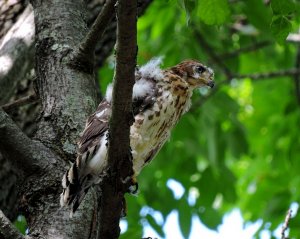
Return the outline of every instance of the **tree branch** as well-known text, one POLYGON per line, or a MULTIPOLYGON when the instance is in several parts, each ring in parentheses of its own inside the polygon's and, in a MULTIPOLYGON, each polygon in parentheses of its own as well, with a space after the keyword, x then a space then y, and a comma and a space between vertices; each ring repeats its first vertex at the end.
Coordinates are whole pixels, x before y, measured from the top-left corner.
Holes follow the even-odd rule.
POLYGON ((263 48, 270 45, 273 42, 269 41, 262 41, 260 42, 255 43, 252 45, 248 46, 238 49, 234 51, 229 52, 222 54, 219 55, 218 58, 223 59, 230 58, 238 56, 242 53, 244 53, 259 50, 257 49, 263 48))
MULTIPOLYGON (((111 53, 116 41, 116 29, 117 25, 116 22, 116 18, 114 18, 106 29, 106 30, 103 35, 96 48, 96 67, 100 67, 103 65, 104 61, 111 53)), ((138 16, 139 16, 143 15, 148 6, 151 4, 152 0, 138 0, 138 16)))
POLYGON ((9 103, 6 104, 1 106, 3 110, 7 112, 12 110, 18 107, 31 103, 38 101, 39 98, 38 97, 36 94, 37 93, 33 93, 29 95, 19 99, 13 102, 9 103))
POLYGON ((102 188, 104 197, 102 198, 101 207, 102 214, 101 219, 100 238, 118 238, 120 231, 119 226, 119 222, 123 205, 124 195, 127 190, 131 182, 130 180, 133 174, 132 164, 130 152, 130 142, 129 137, 130 127, 134 121, 132 111, 132 90, 135 80, 134 74, 136 65, 137 45, 137 30, 136 26, 137 12, 137 0, 119 0, 117 4, 117 21, 118 25, 117 30, 116 65, 113 90, 112 109, 112 115, 110 121, 110 129, 108 153, 108 167, 111 171, 109 177, 104 184, 102 188))
POLYGON ((232 73, 228 67, 224 64, 222 59, 216 54, 214 49, 209 45, 202 35, 196 28, 197 27, 193 27, 194 29, 194 34, 197 40, 204 51, 206 51, 209 56, 213 61, 224 73, 228 79, 232 78, 232 73))
POLYGON ((0 150, 3 155, 8 159, 15 163, 18 168, 23 171, 26 176, 39 169, 47 167, 47 160, 40 160, 43 159, 49 159, 50 163, 56 163, 56 156, 52 153, 40 143, 32 140, 25 135, 15 124, 7 114, 0 108, 0 150))
POLYGON ((3 104, 8 101, 15 89, 19 80, 23 79, 26 73, 31 69, 33 65, 32 61, 27 59, 33 59, 34 51, 34 20, 32 12, 32 8, 29 4, 22 14, 19 19, 14 25, 7 33, 3 39, 0 45, 0 100, 0 104, 3 104))
POLYGON ((106 28, 112 19, 115 14, 114 13, 114 7, 116 3, 116 0, 107 0, 101 11, 94 22, 90 30, 77 49, 74 54, 74 61, 76 62, 84 60, 89 60, 90 64, 94 64, 94 57, 96 46, 99 42, 106 28))
MULTIPOLYGON (((300 105, 300 74, 295 74, 294 77, 295 88, 296 98, 299 105, 300 105)), ((296 59, 295 68, 300 71, 300 44, 299 42, 297 49, 296 59)))
POLYGON ((243 74, 239 74, 233 75, 232 79, 233 78, 238 79, 249 78, 256 81, 263 80, 271 78, 281 77, 290 76, 296 76, 300 74, 300 69, 295 68, 291 68, 291 69, 282 70, 271 72, 261 73, 243 74))
POLYGON ((284 223, 282 226, 281 233, 281 239, 287 239, 289 238, 285 236, 285 232, 288 228, 288 225, 292 215, 292 211, 293 210, 289 209, 286 215, 284 223))
POLYGON ((300 69, 294 68, 290 69, 282 70, 271 72, 262 73, 244 74, 238 74, 232 75, 232 78, 229 78, 220 82, 218 82, 215 86, 210 92, 210 93, 204 96, 197 101, 192 105, 191 111, 194 111, 195 109, 200 107, 204 102, 210 98, 216 93, 218 92, 222 85, 228 84, 230 83, 232 79, 240 79, 249 78, 254 81, 259 81, 266 80, 279 77, 295 77, 300 76, 300 69))
POLYGON ((28 239, 31 237, 24 236, 16 229, 10 221, 4 214, 0 208, 0 238, 7 239, 28 239))

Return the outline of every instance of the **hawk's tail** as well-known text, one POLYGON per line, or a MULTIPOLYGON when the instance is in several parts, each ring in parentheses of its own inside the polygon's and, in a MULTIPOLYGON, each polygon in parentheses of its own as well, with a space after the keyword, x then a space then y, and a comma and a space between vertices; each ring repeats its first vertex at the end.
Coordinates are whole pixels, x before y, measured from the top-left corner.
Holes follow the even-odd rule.
POLYGON ((60 197, 60 204, 63 208, 63 206, 67 206, 71 208, 70 216, 71 218, 73 214, 77 209, 84 198, 89 189, 91 185, 90 181, 91 175, 87 175, 82 179, 80 178, 78 170, 76 163, 73 163, 69 170, 64 174, 62 181, 63 191, 60 197))

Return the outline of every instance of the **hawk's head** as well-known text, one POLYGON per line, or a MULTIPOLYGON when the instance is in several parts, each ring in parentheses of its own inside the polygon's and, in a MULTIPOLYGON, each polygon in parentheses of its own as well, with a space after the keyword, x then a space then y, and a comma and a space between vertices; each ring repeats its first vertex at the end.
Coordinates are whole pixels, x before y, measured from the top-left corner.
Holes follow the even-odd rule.
POLYGON ((214 79, 214 73, 212 69, 206 66, 195 60, 186 60, 171 68, 173 72, 181 77, 186 80, 190 87, 193 88, 204 86, 208 86, 212 88, 214 85, 213 77, 214 79))

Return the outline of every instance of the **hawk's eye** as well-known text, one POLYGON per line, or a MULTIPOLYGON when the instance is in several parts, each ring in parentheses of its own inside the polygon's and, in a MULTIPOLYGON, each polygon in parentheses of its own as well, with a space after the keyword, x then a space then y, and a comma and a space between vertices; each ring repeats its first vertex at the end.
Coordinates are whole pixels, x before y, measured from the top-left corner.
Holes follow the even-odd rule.
POLYGON ((206 71, 206 68, 202 66, 197 66, 196 69, 197 72, 201 74, 202 73, 206 71))

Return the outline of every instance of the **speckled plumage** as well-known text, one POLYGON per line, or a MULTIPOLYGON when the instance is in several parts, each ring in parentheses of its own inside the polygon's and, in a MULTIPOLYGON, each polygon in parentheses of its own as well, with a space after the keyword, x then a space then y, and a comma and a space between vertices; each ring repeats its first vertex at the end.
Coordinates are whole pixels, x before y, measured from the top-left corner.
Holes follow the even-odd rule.
MULTIPOLYGON (((130 130, 130 145, 132 150, 133 162, 133 167, 135 176, 139 174, 143 167, 149 163, 155 156, 169 137, 172 129, 176 124, 184 113, 190 108, 193 89, 203 86, 213 86, 213 71, 209 68, 194 60, 187 60, 175 66, 162 71, 159 66, 161 60, 157 58, 142 66, 136 73, 136 82, 133 88, 133 113, 135 117, 135 121, 130 130)), ((111 112, 111 97, 112 91, 110 86, 107 91, 105 99, 100 103, 95 113, 88 118, 86 125, 78 145, 78 156, 76 161, 66 173, 63 178, 63 192, 61 196, 61 206, 72 206, 72 214, 77 209, 88 190, 94 183, 99 183, 105 172, 107 165, 107 145, 108 123, 111 112)))

